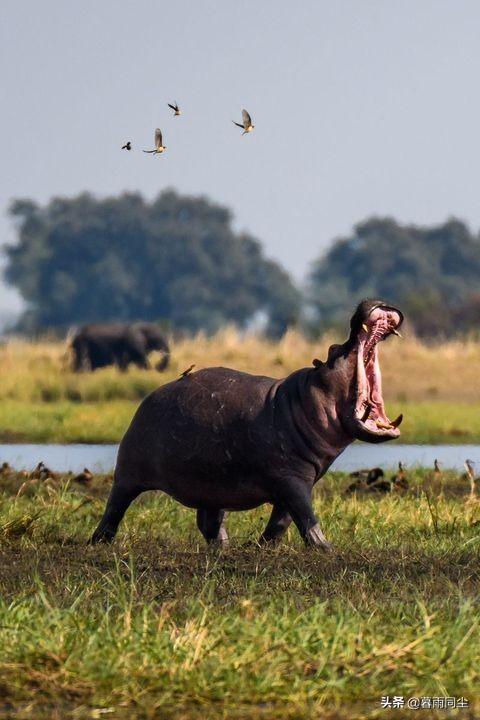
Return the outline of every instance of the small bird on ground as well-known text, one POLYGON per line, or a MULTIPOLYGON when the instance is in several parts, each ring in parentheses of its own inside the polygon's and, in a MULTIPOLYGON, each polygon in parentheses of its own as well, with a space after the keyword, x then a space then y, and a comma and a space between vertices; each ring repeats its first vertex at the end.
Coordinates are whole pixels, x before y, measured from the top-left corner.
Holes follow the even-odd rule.
POLYGON ((130 140, 123 145, 121 149, 123 150, 125 149, 129 151, 132 149, 131 142, 130 140))
POLYGON ((83 472, 80 473, 74 477, 74 481, 84 484, 85 484, 89 482, 93 479, 93 474, 88 468, 84 468, 83 472))
POLYGON ((359 491, 363 491, 376 490, 378 482, 384 477, 384 472, 382 468, 378 467, 375 467, 370 469, 363 469, 351 472, 349 477, 356 478, 355 482, 348 486, 346 492, 348 494, 359 491))
POLYGON ((55 478, 55 473, 48 468, 42 461, 40 461, 30 475, 30 479, 37 479, 44 480, 48 478, 55 478))
POLYGON ((466 475, 464 477, 468 478, 470 482, 470 494, 472 498, 475 494, 475 483, 480 479, 475 476, 475 463, 471 460, 467 459, 465 462, 466 471, 466 475))
POLYGON ((406 472, 402 462, 398 462, 398 472, 392 477, 393 489, 398 490, 408 490, 409 484, 406 476, 406 472))
POLYGON ((144 153, 157 154, 162 154, 167 147, 163 145, 162 134, 161 130, 158 127, 155 131, 155 149, 151 150, 143 150, 144 153))
POLYGON ((251 117, 247 111, 244 108, 242 111, 242 123, 238 123, 234 121, 232 121, 235 125, 244 129, 243 135, 249 133, 254 129, 254 125, 252 123, 251 117))
POLYGON ((174 103, 176 104, 173 104, 167 103, 168 107, 170 107, 174 112, 174 116, 178 116, 181 115, 181 111, 179 107, 177 102, 174 103))
POLYGON ((195 368, 195 364, 193 364, 190 366, 180 374, 180 378, 187 377, 192 371, 195 368))
POLYGON ((434 477, 439 478, 441 477, 442 473, 440 465, 437 459, 434 459, 434 467, 433 471, 434 477))

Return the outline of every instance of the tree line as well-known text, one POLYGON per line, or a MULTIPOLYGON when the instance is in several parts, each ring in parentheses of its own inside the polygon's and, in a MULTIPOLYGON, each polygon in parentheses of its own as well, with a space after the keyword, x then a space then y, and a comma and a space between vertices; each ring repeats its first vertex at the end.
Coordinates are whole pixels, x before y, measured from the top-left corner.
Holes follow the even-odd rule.
POLYGON ((28 199, 13 200, 9 212, 17 229, 16 241, 6 246, 5 278, 22 295, 26 306, 16 329, 31 333, 51 329, 64 330, 72 325, 95 321, 124 320, 158 321, 180 331, 213 333, 228 322, 244 328, 262 319, 267 334, 276 338, 290 326, 300 325, 313 333, 344 326, 354 305, 363 297, 380 297, 401 307, 419 336, 451 336, 480 328, 480 237, 455 218, 433 228, 399 224, 392 218, 372 218, 356 226, 350 236, 338 239, 312 263, 306 288, 300 289, 279 263, 266 257, 260 242, 249 234, 234 232, 230 210, 206 198, 185 196, 169 189, 149 203, 139 193, 98 200, 87 192, 73 198, 54 198, 44 207, 28 199))

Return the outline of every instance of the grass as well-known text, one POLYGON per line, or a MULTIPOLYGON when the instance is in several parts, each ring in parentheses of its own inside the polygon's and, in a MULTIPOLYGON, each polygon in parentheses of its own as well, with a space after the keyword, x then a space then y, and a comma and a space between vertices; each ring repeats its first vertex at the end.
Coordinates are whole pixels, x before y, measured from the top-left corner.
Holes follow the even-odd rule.
MULTIPOLYGON (((337 549, 332 556, 304 549, 293 527, 278 549, 260 549, 254 542, 267 518, 268 507, 228 517, 231 548, 220 552, 205 548, 195 526, 194 513, 160 494, 144 494, 130 509, 113 546, 86 547, 86 540, 100 518, 111 478, 99 476, 85 487, 68 476, 30 483, 24 476, 7 470, 0 478, 0 716, 40 718, 63 717, 220 718, 385 718, 379 707, 381 695, 468 697, 471 706, 458 717, 475 718, 480 713, 480 620, 478 599, 480 588, 480 500, 468 496, 469 486, 461 476, 448 472, 439 479, 418 469, 409 475, 410 490, 402 495, 344 497, 348 477, 331 472, 316 492, 316 507, 326 534, 337 549)), ((436 717, 424 710, 421 717, 436 717)))
MULTIPOLYGON (((51 342, 30 343, 11 341, 0 348, 0 442, 115 442, 120 439, 141 399, 160 384, 176 378, 183 369, 195 362, 196 368, 223 365, 254 373, 282 377, 299 367, 310 365, 314 357, 325 358, 333 337, 326 337, 314 344, 295 332, 288 332, 280 342, 274 343, 255 337, 243 337, 228 328, 210 339, 201 335, 174 343, 171 367, 164 373, 134 369, 124 374, 111 367, 87 374, 74 374, 69 369, 69 356, 64 344, 51 342)), ((427 346, 414 339, 394 340, 382 344, 381 357, 385 396, 391 418, 403 411, 402 441, 425 443, 474 443, 480 440, 480 342, 448 342, 442 345, 427 346)))
MULTIPOLYGON (((120 400, 80 403, 61 401, 57 403, 45 403, 9 400, 0 402, 0 442, 9 443, 31 442, 46 443, 117 443, 127 428, 136 409, 139 401, 120 400)), ((405 418, 402 427, 401 443, 459 444, 480 442, 480 403, 452 403, 444 401, 428 401, 418 402, 406 401, 390 403, 388 407, 391 418, 403 411, 405 418)))

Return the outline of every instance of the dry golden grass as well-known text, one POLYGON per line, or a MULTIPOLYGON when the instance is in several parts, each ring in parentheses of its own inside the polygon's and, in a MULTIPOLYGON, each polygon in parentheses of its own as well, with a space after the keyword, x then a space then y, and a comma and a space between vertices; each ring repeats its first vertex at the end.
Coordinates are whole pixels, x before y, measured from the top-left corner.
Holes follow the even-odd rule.
MULTIPOLYGON (((115 368, 106 368, 91 373, 75 374, 71 370, 66 344, 51 342, 28 343, 14 340, 0 348, 0 439, 4 442, 116 442, 122 437, 140 400, 157 387, 172 380, 193 363, 197 368, 222 365, 253 373, 281 378, 298 368, 311 365, 313 358, 325 359, 330 345, 336 338, 325 336, 315 343, 291 330, 277 343, 253 336, 244 337, 230 327, 210 338, 200 335, 173 344, 171 365, 166 372, 144 371, 134 368, 122 374, 115 368)), ((385 396, 390 417, 403 412, 402 440, 411 443, 472 443, 480 441, 480 342, 451 342, 429 346, 409 337, 402 340, 392 338, 382 344, 380 352, 385 396)))
MULTIPOLYGON (((50 402, 63 399, 93 401, 115 399, 137 399, 153 388, 176 377, 184 369, 194 362, 197 368, 222 365, 253 373, 282 377, 300 367, 309 366, 315 357, 325 360, 329 345, 336 339, 328 335, 313 343, 296 331, 290 331, 277 343, 254 336, 243 336, 232 328, 227 328, 210 338, 201 334, 173 344, 171 367, 164 373, 140 371, 132 367, 125 375, 112 368, 103 369, 91 374, 76 375, 69 370, 69 356, 65 344, 52 342, 31 343, 13 340, 0 348, 0 398, 50 402)), ((384 382, 384 392, 387 400, 438 400, 480 402, 480 341, 452 341, 429 346, 413 338, 398 339, 391 338, 381 346, 380 356, 384 382)))

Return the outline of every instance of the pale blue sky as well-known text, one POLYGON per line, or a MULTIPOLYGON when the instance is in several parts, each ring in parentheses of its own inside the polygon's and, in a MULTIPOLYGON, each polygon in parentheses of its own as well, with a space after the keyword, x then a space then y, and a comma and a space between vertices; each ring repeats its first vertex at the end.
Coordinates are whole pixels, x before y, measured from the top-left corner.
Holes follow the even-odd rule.
MULTIPOLYGON (((319 0, 175 0, 171 2, 106 0, 2 0, 0 14, 0 45, 2 76, 0 215, 1 242, 11 240, 14 232, 5 212, 11 197, 26 196, 44 202, 56 194, 71 196, 86 189, 100 195, 139 190, 149 198, 170 185, 182 192, 207 195, 233 208, 238 228, 247 229, 263 241, 268 252, 301 280, 310 262, 332 240, 372 213, 393 215, 401 221, 437 223, 454 214, 466 220, 476 232, 480 224, 480 197, 477 178, 480 161, 480 2, 461 0, 338 0, 330 2, 319 0), (167 151, 161 158, 144 155, 140 149, 152 147, 154 127, 162 127, 167 151), (253 135, 243 137, 230 120, 240 119, 242 106, 251 112, 256 127, 253 135), (165 102, 178 100, 185 114, 172 119, 165 102), (119 146, 127 139, 133 140, 134 152, 121 152, 119 146)), ((15 295, 1 287, 0 312, 16 306, 15 295)))

